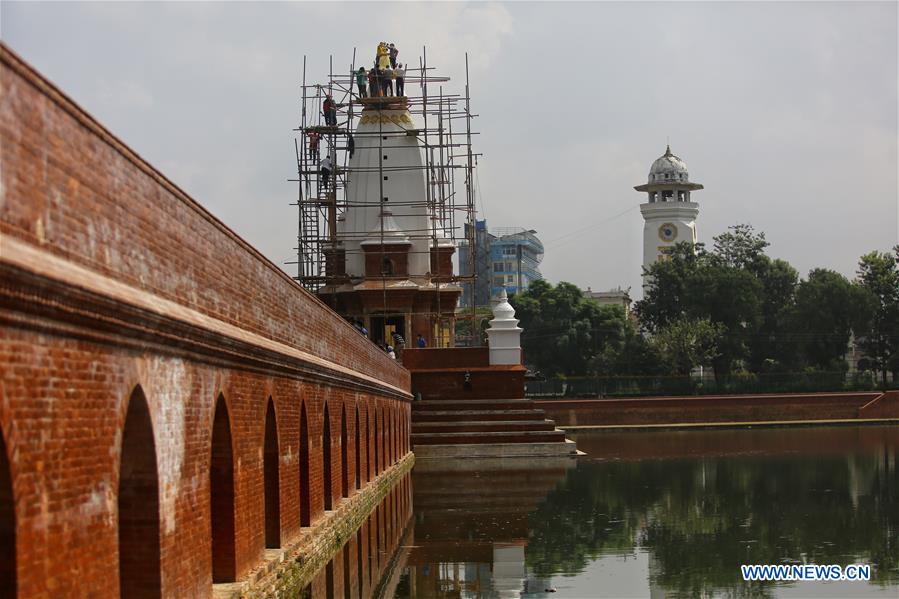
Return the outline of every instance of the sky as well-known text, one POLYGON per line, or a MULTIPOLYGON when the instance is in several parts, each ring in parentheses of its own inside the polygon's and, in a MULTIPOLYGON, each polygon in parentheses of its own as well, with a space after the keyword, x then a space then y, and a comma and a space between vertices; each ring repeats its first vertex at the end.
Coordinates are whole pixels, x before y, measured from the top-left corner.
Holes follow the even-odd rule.
POLYGON ((381 38, 395 42, 403 59, 415 63, 426 45, 429 63, 454 79, 446 87, 463 88, 465 51, 469 52, 476 135, 478 210, 490 227, 517 226, 535 230, 547 248, 541 271, 550 282, 568 281, 595 290, 632 287, 632 297, 639 298, 643 224, 638 207, 645 197, 632 188, 645 182, 650 165, 669 145, 688 165, 691 179, 706 187, 692 196, 699 205, 698 238, 708 244, 731 224, 748 223, 767 235, 770 256, 788 260, 804 277, 812 267, 827 267, 853 277, 859 256, 873 250, 886 251, 899 242, 899 198, 897 156, 897 2, 365 3, 210 2, 174 3, 24 3, 0 2, 0 38, 138 153, 270 259, 293 275, 296 240, 295 177, 294 131, 299 121, 299 86, 305 54, 309 80, 324 80, 330 54, 336 63, 350 65, 354 46, 367 60, 381 38))

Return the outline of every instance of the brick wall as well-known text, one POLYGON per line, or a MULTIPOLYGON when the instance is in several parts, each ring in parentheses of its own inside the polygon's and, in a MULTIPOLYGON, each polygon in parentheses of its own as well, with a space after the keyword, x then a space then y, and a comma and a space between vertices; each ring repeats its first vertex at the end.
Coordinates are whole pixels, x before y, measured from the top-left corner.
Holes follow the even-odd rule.
POLYGON ((231 451, 221 453, 232 477, 233 530, 222 531, 228 541, 215 549, 230 556, 232 577, 245 580, 264 566, 266 489, 278 488, 278 533, 282 547, 303 540, 323 518, 323 410, 327 403, 330 419, 332 496, 338 509, 342 502, 342 451, 346 451, 350 499, 356 494, 355 467, 358 451, 364 487, 408 452, 409 374, 135 154, 6 48, 0 45, 0 365, 0 425, 7 454, 15 521, 15 579, 20 597, 61 596, 77 588, 79 595, 113 597, 119 593, 119 555, 128 550, 128 535, 120 542, 120 518, 128 518, 143 493, 158 493, 160 592, 166 596, 210 596, 212 592, 213 526, 222 526, 210 517, 210 461, 216 405, 227 412, 231 451), (266 412, 270 401, 277 434, 277 485, 266 484, 264 462, 266 412), (153 443, 123 439, 125 429, 143 431, 128 414, 134 396, 146 401, 153 443), (387 434, 396 442, 376 470, 371 459, 376 443, 388 447, 387 434), (300 415, 306 408, 308 452, 300 452, 300 415), (313 528, 300 527, 302 504, 310 507, 313 528), (308 485, 300 485, 301 455, 308 454, 308 485), (156 481, 145 476, 149 450, 156 461, 156 481), (120 502, 119 484, 129 480, 129 495, 120 502), (341 443, 342 413, 347 414, 345 447, 341 443), (364 446, 355 446, 357 408, 361 439, 364 446), (122 445, 146 448, 123 454, 122 445))
POLYGON ((559 426, 656 425, 690 423, 695 424, 710 423, 810 420, 839 420, 866 417, 887 417, 890 413, 899 416, 891 405, 875 416, 860 416, 860 408, 878 397, 880 393, 834 393, 675 397, 660 397, 595 400, 547 400, 534 402, 559 426))
POLYGON ((0 206, 0 232, 37 244, 42 249, 161 298, 165 298, 242 329, 288 345, 400 387, 407 386, 408 375, 396 365, 385 361, 379 349, 358 336, 348 335, 352 327, 294 281, 111 134, 4 46, 1 50, 3 99, 0 108, 2 183, 0 206))
POLYGON ((402 356, 403 365, 411 371, 432 369, 439 370, 453 368, 484 368, 489 367, 489 349, 485 347, 430 348, 423 348, 411 347, 415 340, 409 342, 410 347, 404 349, 402 356))
POLYGON ((482 368, 449 368, 438 370, 412 370, 412 393, 420 393, 424 400, 439 400, 524 399, 524 383, 525 367, 518 365, 496 365, 482 368), (469 376, 466 383, 466 372, 469 376))

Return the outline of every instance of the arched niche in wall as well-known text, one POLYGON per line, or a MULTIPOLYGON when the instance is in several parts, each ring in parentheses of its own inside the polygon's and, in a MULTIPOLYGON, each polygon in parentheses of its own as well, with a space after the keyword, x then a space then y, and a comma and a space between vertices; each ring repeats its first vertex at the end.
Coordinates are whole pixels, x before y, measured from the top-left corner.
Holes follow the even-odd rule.
POLYGON ((355 489, 357 490, 361 488, 361 456, 362 450, 360 442, 361 438, 360 427, 360 418, 358 404, 355 408, 355 421, 354 432, 355 442, 354 446, 355 470, 355 489))
POLYGON ((0 597, 16 597, 16 530, 14 498, 11 473, 6 442, 0 432, 0 597))
POLYGON ((265 537, 265 548, 280 548, 280 510, 279 447, 276 416, 273 399, 269 398, 267 404, 265 422, 265 429, 263 459, 264 483, 265 537))
POLYGON ((308 424, 308 420, 305 402, 301 405, 299 451, 300 517, 301 526, 307 527, 311 525, 310 479, 310 454, 308 424))
POLYGON ((118 500, 119 580, 121 597, 149 598, 161 596, 161 577, 159 491, 157 461, 152 423, 148 405, 143 393, 138 386, 129 399, 123 430, 120 457, 118 500))
POLYGON ((323 482, 324 510, 333 510, 333 504, 332 464, 332 447, 329 412, 327 403, 325 403, 324 408, 322 435, 323 474, 322 478, 323 482))
POLYGON ((349 496, 349 470, 348 447, 348 437, 346 411, 345 404, 341 408, 341 427, 340 431, 341 457, 341 495, 345 498, 349 496))
POLYGON ((210 466, 210 505, 212 565, 212 582, 233 582, 236 578, 234 481, 234 473, 231 425, 227 405, 224 398, 221 394, 216 402, 212 431, 210 466))

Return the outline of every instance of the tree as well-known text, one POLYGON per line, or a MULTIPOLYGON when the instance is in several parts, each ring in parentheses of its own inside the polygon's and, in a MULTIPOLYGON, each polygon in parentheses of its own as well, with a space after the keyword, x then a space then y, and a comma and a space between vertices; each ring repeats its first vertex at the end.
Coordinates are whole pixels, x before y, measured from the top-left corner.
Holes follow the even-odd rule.
POLYGON ((846 370, 845 356, 852 330, 860 331, 864 324, 860 314, 871 304, 869 292, 857 285, 853 285, 846 277, 834 271, 825 269, 814 269, 809 274, 808 279, 800 282, 795 293, 795 302, 788 317, 790 331, 800 359, 806 365, 823 370, 846 370))
POLYGON ((789 317, 794 301, 795 292, 798 281, 798 273, 787 261, 761 256, 754 266, 755 273, 762 286, 761 319, 758 329, 749 340, 749 361, 750 369, 757 372, 774 367, 781 368, 797 367, 795 342, 789 327, 789 317))
POLYGON ((636 303, 635 310, 644 329, 652 335, 671 323, 685 318, 694 320, 705 319, 723 327, 718 346, 718 353, 713 362, 716 377, 728 374, 743 364, 750 354, 749 342, 756 334, 763 320, 762 305, 764 297, 764 286, 757 275, 767 257, 759 254, 766 244, 763 236, 754 234, 749 226, 732 227, 731 232, 715 238, 715 253, 708 253, 700 243, 695 248, 687 243, 675 244, 664 261, 655 262, 647 270, 647 285, 644 291, 644 299, 636 303))
POLYGON ((893 248, 893 254, 874 251, 861 257, 857 277, 858 284, 870 293, 872 310, 858 342, 873 370, 881 372, 881 381, 885 386, 887 371, 893 371, 894 377, 899 369, 899 265, 899 244, 893 248))
POLYGON ((671 322, 685 317, 690 309, 690 298, 695 295, 692 288, 698 273, 709 265, 709 257, 701 243, 694 246, 687 242, 680 242, 670 248, 665 259, 655 263, 645 270, 647 284, 644 289, 644 299, 637 302, 634 308, 643 329, 651 333, 671 322))
POLYGON ((631 320, 625 320, 623 337, 619 343, 608 343, 603 350, 592 358, 588 365, 588 373, 595 376, 614 376, 631 375, 642 376, 667 374, 664 362, 658 348, 639 332, 631 320))
POLYGON ((719 323, 713 323, 708 319, 685 319, 670 322, 653 337, 653 342, 659 348, 664 360, 671 365, 672 370, 678 374, 687 375, 696 367, 709 364, 718 357, 718 346, 724 327, 719 323))
POLYGON ((738 224, 728 228, 728 231, 713 238, 713 255, 718 262, 729 267, 748 270, 758 275, 765 266, 765 248, 770 245, 766 240, 763 232, 756 233, 751 224, 738 224))
POLYGON ((510 298, 522 328, 522 345, 526 361, 549 376, 580 376, 586 374, 588 364, 592 358, 603 351, 607 346, 619 344, 623 338, 626 320, 623 309, 618 306, 601 306, 594 300, 585 297, 580 289, 571 283, 561 282, 555 287, 544 281, 534 281, 527 290, 510 298))
POLYGON ((708 318, 711 322, 722 326, 723 330, 718 344, 718 353, 713 362, 716 378, 728 375, 737 369, 743 368, 749 355, 749 342, 758 331, 762 318, 763 287, 757 277, 745 270, 718 264, 709 267, 700 273, 701 277, 695 286, 695 298, 691 300, 692 310, 687 314, 693 318, 708 318))

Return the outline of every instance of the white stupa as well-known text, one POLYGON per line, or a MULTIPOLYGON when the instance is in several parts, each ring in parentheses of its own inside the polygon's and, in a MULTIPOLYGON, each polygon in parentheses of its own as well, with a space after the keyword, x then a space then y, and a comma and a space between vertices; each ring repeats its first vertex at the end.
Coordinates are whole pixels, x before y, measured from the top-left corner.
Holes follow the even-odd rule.
POLYGON ((365 276, 363 256, 359 252, 361 242, 370 237, 369 233, 379 228, 382 198, 385 207, 392 211, 395 224, 411 241, 408 273, 410 277, 424 277, 430 269, 428 233, 431 229, 431 216, 426 204, 427 197, 424 160, 415 124, 406 104, 398 99, 395 103, 389 104, 380 110, 365 109, 354 134, 355 151, 348 165, 352 175, 347 182, 346 194, 348 205, 343 234, 347 255, 346 274, 353 278, 365 276))
POLYGON ((507 294, 504 287, 493 310, 494 317, 490 322, 487 331, 489 350, 489 365, 514 365, 521 364, 522 358, 520 338, 523 329, 518 326, 519 320, 515 318, 515 310, 508 301, 507 294))
POLYGON ((462 289, 454 282, 452 258, 456 245, 436 223, 427 193, 426 169, 421 140, 422 133, 408 107, 408 98, 399 95, 359 99, 363 109, 353 136, 354 151, 347 164, 346 183, 346 208, 336 219, 336 240, 329 249, 328 266, 329 283, 319 290, 319 295, 338 312, 367 329, 375 342, 391 342, 394 333, 408 340, 422 335, 430 348, 453 343, 455 311, 462 289))

